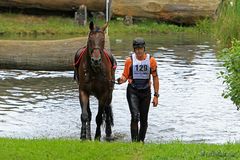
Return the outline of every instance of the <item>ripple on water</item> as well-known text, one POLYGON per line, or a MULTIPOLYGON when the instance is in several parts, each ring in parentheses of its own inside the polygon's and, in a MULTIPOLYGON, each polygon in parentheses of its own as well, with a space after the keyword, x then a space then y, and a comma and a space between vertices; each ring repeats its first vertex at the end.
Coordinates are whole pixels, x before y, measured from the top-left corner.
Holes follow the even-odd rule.
MULTIPOLYGON (((221 143, 231 141, 238 141, 240 138, 240 116, 230 101, 222 98, 221 94, 224 87, 221 80, 217 79, 217 72, 222 71, 221 62, 216 61, 214 45, 207 43, 205 39, 201 42, 186 38, 174 36, 174 40, 169 43, 169 37, 165 37, 161 35, 161 39, 153 41, 151 36, 146 49, 152 52, 158 63, 158 74, 160 78, 160 95, 158 108, 150 107, 148 126, 146 141, 163 142, 177 140, 183 140, 187 142, 196 142, 221 143)), ((0 113, 1 117, 0 121, 1 125, 0 136, 29 138, 50 137, 64 137, 79 138, 80 134, 80 118, 81 112, 78 95, 78 86, 72 79, 73 71, 62 72, 42 71, 0 70, 0 113)), ((126 91, 127 83, 120 85, 115 85, 112 102, 114 118, 115 118, 113 130, 114 136, 116 140, 125 141, 130 141, 130 115, 126 97, 126 91)), ((118 46, 110 46, 118 53, 117 58, 118 66, 116 72, 116 77, 120 77, 124 66, 125 57, 129 56, 129 49, 118 46)), ((92 114, 92 120, 91 124, 93 137, 96 126, 95 119, 98 101, 92 96, 90 102, 92 114)), ((125 38, 122 43, 117 43, 116 45, 125 45, 125 38)))

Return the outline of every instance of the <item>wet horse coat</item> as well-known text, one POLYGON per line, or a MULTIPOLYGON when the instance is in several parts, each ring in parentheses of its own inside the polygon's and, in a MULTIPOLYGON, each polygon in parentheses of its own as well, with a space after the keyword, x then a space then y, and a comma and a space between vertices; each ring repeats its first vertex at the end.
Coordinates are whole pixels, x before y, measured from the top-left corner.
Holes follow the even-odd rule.
POLYGON ((98 100, 98 112, 96 118, 96 122, 97 126, 96 128, 95 139, 100 140, 101 134, 101 127, 103 120, 103 116, 104 114, 106 126, 105 131, 107 139, 111 139, 111 133, 112 135, 111 127, 113 124, 113 117, 111 104, 112 98, 112 94, 114 85, 113 80, 115 72, 113 65, 110 60, 109 54, 104 50, 105 37, 104 32, 107 26, 107 23, 101 28, 95 27, 93 23, 91 22, 89 27, 90 31, 88 39, 87 46, 81 49, 76 53, 75 62, 75 70, 76 74, 75 77, 77 78, 79 86, 79 98, 82 112, 81 115, 81 120, 82 124, 81 129, 81 139, 91 139, 91 130, 90 126, 91 118, 91 112, 89 99, 90 95, 94 95, 98 100))

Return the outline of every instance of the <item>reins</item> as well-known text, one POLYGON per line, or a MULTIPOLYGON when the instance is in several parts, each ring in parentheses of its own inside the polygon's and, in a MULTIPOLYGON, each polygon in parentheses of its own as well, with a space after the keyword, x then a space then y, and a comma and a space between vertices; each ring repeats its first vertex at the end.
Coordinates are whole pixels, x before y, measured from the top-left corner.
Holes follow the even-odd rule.
POLYGON ((77 61, 73 64, 73 66, 77 66, 79 64, 82 57, 85 52, 86 52, 87 48, 88 47, 82 47, 84 48, 81 52, 79 56, 77 61))
POLYGON ((116 79, 114 80, 109 80, 111 83, 120 85, 122 83, 119 83, 116 79))

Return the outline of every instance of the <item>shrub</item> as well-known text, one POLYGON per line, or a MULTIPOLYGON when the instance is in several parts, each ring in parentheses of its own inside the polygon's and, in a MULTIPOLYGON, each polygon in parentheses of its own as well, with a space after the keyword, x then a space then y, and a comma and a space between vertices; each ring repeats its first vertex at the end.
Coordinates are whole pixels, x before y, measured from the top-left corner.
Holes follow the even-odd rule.
POLYGON ((220 72, 220 78, 221 76, 224 80, 224 83, 226 83, 226 88, 223 93, 224 98, 230 98, 237 107, 238 111, 240 108, 240 41, 238 40, 233 40, 232 43, 232 47, 223 49, 221 53, 221 57, 220 58, 224 61, 223 65, 226 69, 225 72, 220 72))

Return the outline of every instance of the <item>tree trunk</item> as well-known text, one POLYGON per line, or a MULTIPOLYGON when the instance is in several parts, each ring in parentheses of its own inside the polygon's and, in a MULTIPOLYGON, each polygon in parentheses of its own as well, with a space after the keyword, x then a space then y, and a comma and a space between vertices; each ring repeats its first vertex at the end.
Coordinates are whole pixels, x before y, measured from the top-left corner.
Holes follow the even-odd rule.
MULTIPOLYGON (((182 24, 193 24, 200 19, 203 19, 207 17, 214 18, 216 14, 215 14, 218 7, 222 0, 167 0, 169 1, 163 0, 110 0, 111 5, 112 7, 111 12, 113 16, 126 16, 141 17, 150 18, 182 24)), ((0 0, 0 6, 8 7, 29 8, 36 8, 54 10, 61 10, 70 11, 77 8, 83 4, 87 6, 88 10, 93 11, 101 11, 105 12, 105 0, 0 0)))
POLYGON ((194 24, 197 20, 202 19, 207 17, 214 18, 216 11, 218 7, 221 2, 221 0, 167 0, 169 1, 163 0, 113 0, 112 3, 112 14, 118 16, 127 16, 140 17, 144 17, 162 20, 166 21, 170 21, 176 23, 194 24))
MULTIPOLYGON (((59 40, 50 40, 30 41, 8 40, 0 40, 0 69, 16 69, 37 70, 73 70, 74 59, 76 51, 80 48, 85 46, 87 41, 87 37, 76 38, 59 40)), ((105 38, 105 47, 108 51, 110 47, 109 37, 107 35, 105 38)))
POLYGON ((76 9, 81 5, 86 5, 88 9, 88 10, 95 11, 105 11, 105 0, 0 0, 0 6, 7 7, 27 8, 35 8, 53 10, 61 10, 70 11, 74 9, 76 9))

